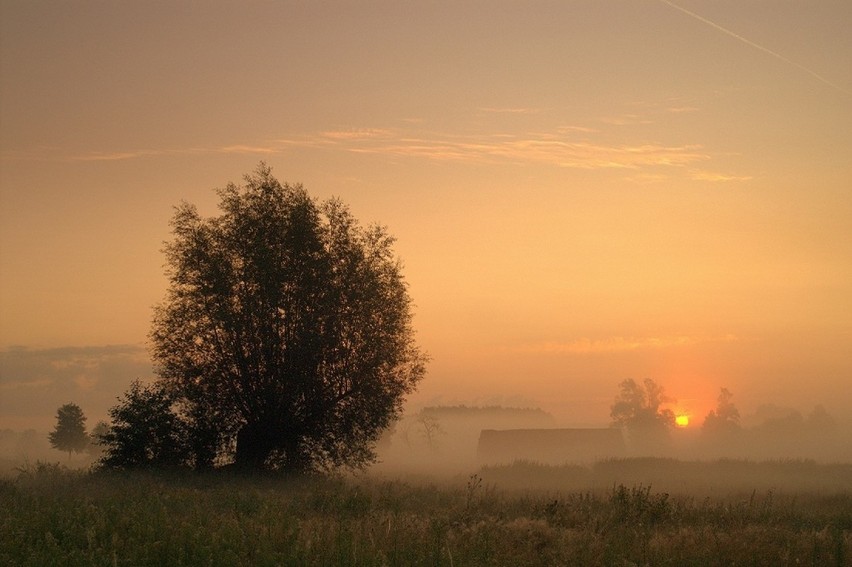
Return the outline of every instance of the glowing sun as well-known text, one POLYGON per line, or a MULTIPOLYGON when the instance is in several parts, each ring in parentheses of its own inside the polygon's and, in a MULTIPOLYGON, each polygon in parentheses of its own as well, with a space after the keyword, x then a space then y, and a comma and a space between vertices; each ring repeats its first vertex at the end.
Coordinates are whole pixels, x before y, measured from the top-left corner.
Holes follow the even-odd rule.
POLYGON ((687 427, 689 424, 689 416, 685 414, 680 414, 682 415, 677 415, 675 419, 675 424, 679 427, 687 427))

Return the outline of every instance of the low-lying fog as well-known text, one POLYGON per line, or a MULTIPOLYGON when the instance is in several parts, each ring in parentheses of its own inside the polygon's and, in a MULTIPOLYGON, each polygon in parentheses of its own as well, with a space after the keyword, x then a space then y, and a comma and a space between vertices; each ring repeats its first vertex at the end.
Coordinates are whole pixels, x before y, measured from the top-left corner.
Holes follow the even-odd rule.
POLYGON ((744 417, 740 426, 730 431, 714 431, 698 426, 672 427, 666 435, 648 440, 639 435, 605 426, 598 428, 565 427, 551 415, 538 409, 494 407, 439 406, 427 407, 402 419, 379 443, 379 461, 374 470, 441 474, 455 474, 473 470, 485 465, 501 465, 520 460, 553 465, 589 465, 597 461, 615 458, 652 456, 689 460, 737 459, 754 461, 804 459, 827 463, 852 461, 852 435, 820 406, 805 414, 793 409, 767 405, 744 417))
MULTIPOLYGON (((806 413, 767 404, 748 414, 733 428, 712 431, 703 426, 670 427, 665 434, 650 436, 604 425, 600 427, 567 427, 552 415, 540 409, 502 406, 476 407, 459 405, 424 407, 415 412, 410 412, 392 426, 377 444, 378 461, 368 471, 385 476, 414 475, 445 478, 521 462, 552 466, 576 466, 588 468, 602 461, 635 457, 657 457, 687 461, 741 460, 750 462, 804 460, 820 463, 852 463, 852 433, 819 405, 806 413)), ((15 470, 40 462, 57 462, 71 468, 84 468, 96 461, 99 451, 96 446, 83 453, 70 455, 51 448, 47 432, 34 430, 18 431, 0 429, 0 460, 3 474, 14 474, 15 470)))

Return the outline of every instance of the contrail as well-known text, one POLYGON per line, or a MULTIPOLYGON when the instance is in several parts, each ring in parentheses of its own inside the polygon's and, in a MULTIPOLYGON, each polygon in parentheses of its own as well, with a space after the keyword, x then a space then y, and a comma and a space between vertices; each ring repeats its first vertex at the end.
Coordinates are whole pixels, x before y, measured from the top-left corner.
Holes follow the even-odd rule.
POLYGON ((711 21, 668 0, 660 0, 661 2, 730 36, 742 42, 805 72, 827 85, 847 95, 852 96, 852 92, 840 86, 812 70, 780 54, 735 33, 711 21))

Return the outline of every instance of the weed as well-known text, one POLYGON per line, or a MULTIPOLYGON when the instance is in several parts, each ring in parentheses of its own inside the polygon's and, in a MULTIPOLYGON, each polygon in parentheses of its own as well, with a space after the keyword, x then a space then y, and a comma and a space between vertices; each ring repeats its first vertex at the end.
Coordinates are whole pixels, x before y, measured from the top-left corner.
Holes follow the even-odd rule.
POLYGON ((466 487, 466 498, 465 509, 469 511, 477 492, 481 490, 483 479, 477 474, 472 474, 469 478, 466 487))

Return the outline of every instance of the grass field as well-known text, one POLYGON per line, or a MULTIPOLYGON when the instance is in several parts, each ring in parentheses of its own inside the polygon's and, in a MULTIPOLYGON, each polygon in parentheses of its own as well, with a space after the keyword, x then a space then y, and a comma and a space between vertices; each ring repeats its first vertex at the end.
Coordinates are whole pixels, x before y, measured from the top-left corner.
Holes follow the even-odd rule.
POLYGON ((0 565, 39 566, 58 565, 449 565, 815 565, 852 565, 852 496, 847 487, 852 480, 852 466, 805 463, 682 463, 660 460, 627 460, 601 463, 583 472, 574 467, 541 467, 523 463, 435 483, 380 479, 367 476, 352 478, 286 478, 267 476, 133 474, 69 472, 54 466, 38 466, 0 483, 0 565), (689 473, 719 480, 723 468, 742 482, 725 494, 718 485, 711 497, 669 492, 631 482, 658 469, 673 470, 675 478, 689 473), (777 488, 768 488, 764 481, 748 492, 749 472, 759 479, 772 472, 777 488), (793 481, 804 474, 810 481, 797 491, 793 481), (523 488, 523 476, 533 488, 523 488))

